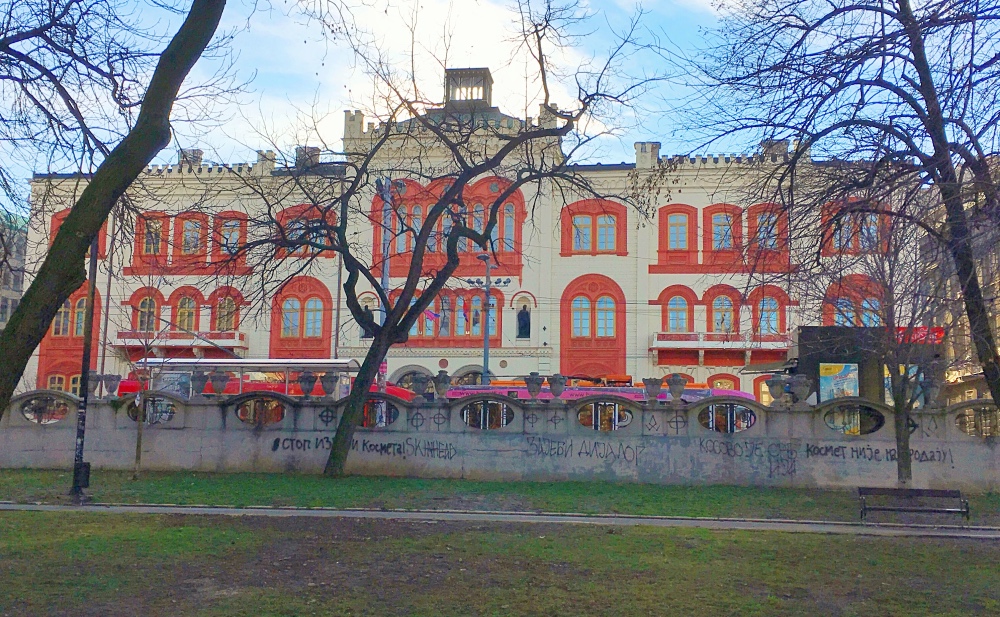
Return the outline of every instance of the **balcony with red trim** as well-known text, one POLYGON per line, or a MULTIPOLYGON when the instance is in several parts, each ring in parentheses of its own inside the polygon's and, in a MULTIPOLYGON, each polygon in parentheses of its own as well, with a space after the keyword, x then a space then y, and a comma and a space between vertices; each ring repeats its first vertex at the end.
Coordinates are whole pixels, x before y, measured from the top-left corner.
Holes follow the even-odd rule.
POLYGON ((123 348, 140 348, 201 349, 216 349, 220 348, 232 350, 247 349, 247 338, 246 333, 239 331, 208 331, 196 332, 197 336, 187 332, 174 330, 155 332, 147 332, 131 330, 119 330, 113 346, 123 348))
POLYGON ((748 350, 755 349, 778 350, 787 350, 791 344, 790 336, 786 334, 762 335, 754 333, 683 332, 656 332, 651 335, 650 350, 671 349, 729 349, 748 350))

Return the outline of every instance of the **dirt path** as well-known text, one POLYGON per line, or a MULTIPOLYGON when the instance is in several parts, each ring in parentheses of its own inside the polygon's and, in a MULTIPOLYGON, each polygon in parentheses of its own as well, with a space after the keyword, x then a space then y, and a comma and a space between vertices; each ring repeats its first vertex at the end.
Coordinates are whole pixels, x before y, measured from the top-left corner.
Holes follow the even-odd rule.
POLYGON ((0 503, 0 511, 32 511, 122 514, 199 515, 293 518, 373 519, 411 521, 523 523, 698 528, 718 530, 750 530, 866 536, 959 538, 972 539, 1000 539, 1000 528, 947 525, 909 525, 885 523, 856 523, 821 521, 632 516, 620 515, 547 514, 543 513, 450 511, 442 510, 407 511, 285 508, 146 505, 90 505, 80 506, 0 503))

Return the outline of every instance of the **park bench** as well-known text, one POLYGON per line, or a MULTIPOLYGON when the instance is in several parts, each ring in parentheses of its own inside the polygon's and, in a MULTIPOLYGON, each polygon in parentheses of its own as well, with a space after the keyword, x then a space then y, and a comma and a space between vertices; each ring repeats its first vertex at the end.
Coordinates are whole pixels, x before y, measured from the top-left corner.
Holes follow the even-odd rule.
POLYGON ((970 515, 970 509, 968 500, 963 498, 959 490, 929 489, 911 489, 889 488, 859 487, 858 491, 861 521, 865 521, 868 511, 881 511, 931 513, 953 513, 962 514, 968 522, 970 515), (898 505, 885 505, 881 503, 873 505, 868 503, 869 497, 884 497, 899 500, 925 499, 946 501, 952 499, 952 504, 936 506, 915 505, 911 502, 898 505))

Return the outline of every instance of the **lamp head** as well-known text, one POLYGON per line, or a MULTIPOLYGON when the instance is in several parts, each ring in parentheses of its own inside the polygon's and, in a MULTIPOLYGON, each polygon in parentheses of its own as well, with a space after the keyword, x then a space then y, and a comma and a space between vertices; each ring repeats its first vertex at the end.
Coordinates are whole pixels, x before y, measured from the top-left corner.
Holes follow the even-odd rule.
POLYGON ((484 262, 488 262, 491 258, 490 254, 486 253, 482 253, 477 256, 477 260, 478 259, 484 262))

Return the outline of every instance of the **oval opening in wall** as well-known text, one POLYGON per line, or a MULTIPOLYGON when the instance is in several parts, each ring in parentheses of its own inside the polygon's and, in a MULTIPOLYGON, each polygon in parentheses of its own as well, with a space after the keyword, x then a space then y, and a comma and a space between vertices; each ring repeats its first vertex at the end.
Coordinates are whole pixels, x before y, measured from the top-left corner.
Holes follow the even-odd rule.
POLYGON ((752 427, 756 421, 756 413, 746 406, 734 403, 716 403, 708 406, 699 413, 698 421, 704 428, 722 433, 731 434, 744 431, 752 427))

